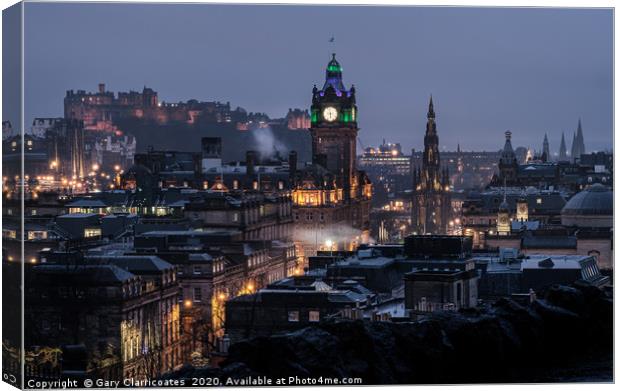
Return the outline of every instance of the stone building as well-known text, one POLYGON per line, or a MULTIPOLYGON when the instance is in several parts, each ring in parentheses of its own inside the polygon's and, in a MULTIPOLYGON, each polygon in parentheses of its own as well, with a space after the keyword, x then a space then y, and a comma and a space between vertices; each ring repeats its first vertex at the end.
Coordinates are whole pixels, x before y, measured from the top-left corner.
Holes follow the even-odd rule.
POLYGON ((306 129, 310 128, 311 124, 310 117, 308 111, 299 109, 292 109, 290 107, 285 119, 288 129, 306 129))
POLYGON ((152 231, 136 236, 134 243, 135 250, 140 253, 149 252, 154 253, 180 266, 184 270, 189 268, 184 264, 191 264, 193 269, 187 270, 188 276, 179 274, 179 280, 183 290, 183 301, 191 300, 191 307, 200 307, 203 315, 209 313, 210 319, 202 319, 202 325, 207 328, 206 332, 213 342, 215 337, 222 337, 221 329, 225 318, 226 301, 237 296, 253 292, 264 287, 268 284, 294 274, 300 274, 301 271, 293 243, 279 240, 245 240, 242 233, 237 230, 212 227, 210 230, 202 231, 189 230, 185 231, 152 231), (193 258, 202 259, 206 257, 212 260, 202 265, 193 258), (196 267, 200 267, 200 274, 196 275, 196 267), (199 280, 204 283, 198 284, 199 280))
POLYGON ((270 336, 279 332, 292 331, 315 324, 332 316, 343 316, 346 311, 350 312, 361 304, 365 303, 367 296, 348 290, 335 289, 320 281, 299 285, 290 281, 283 281, 251 294, 240 296, 228 301, 226 309, 226 334, 232 343, 251 337, 262 336, 270 336))
POLYGON ((496 188, 491 188, 482 192, 470 192, 462 205, 462 215, 461 219, 463 234, 472 237, 474 248, 484 248, 489 237, 496 236, 499 227, 503 234, 508 234, 522 229, 523 224, 518 224, 527 214, 527 222, 537 221, 540 225, 547 224, 559 224, 561 220, 561 211, 566 203, 565 194, 555 191, 542 191, 531 187, 525 190, 518 188, 509 187, 504 189, 496 188), (500 223, 500 216, 504 219, 500 223))
POLYGON ((293 230, 292 205, 290 195, 286 192, 267 194, 255 192, 242 193, 237 191, 233 194, 224 192, 203 192, 194 196, 184 207, 184 216, 191 221, 196 222, 195 227, 230 229, 241 231, 242 240, 272 240, 291 241, 293 230))
POLYGON ((97 92, 87 92, 83 90, 68 90, 64 99, 64 118, 69 119, 78 119, 83 121, 85 128, 89 130, 114 128, 114 124, 126 119, 140 120, 161 125, 173 122, 183 123, 192 125, 200 121, 215 123, 221 123, 245 121, 247 115, 242 108, 232 109, 229 102, 200 102, 192 99, 186 102, 168 103, 160 101, 157 92, 145 86, 141 92, 134 91, 114 93, 106 90, 105 84, 100 83, 97 92))
MULTIPOLYGON (((49 263, 32 266, 26 273, 27 288, 25 317, 31 326, 27 328, 26 349, 58 349, 62 353, 66 345, 83 345, 86 355, 83 364, 85 375, 111 380, 152 378, 177 368, 183 363, 180 348, 180 323, 178 301, 178 287, 175 270, 173 266, 153 256, 141 257, 117 257, 95 258, 85 261, 78 257, 56 257, 57 263, 49 263)), ((33 371, 38 371, 37 366, 33 364, 33 371)))
POLYGON ((405 309, 409 311, 410 316, 421 315, 430 312, 446 310, 458 310, 462 308, 472 308, 476 306, 478 298, 477 275, 473 261, 470 261, 463 271, 462 268, 437 270, 415 270, 405 274, 404 278, 405 284, 405 309))

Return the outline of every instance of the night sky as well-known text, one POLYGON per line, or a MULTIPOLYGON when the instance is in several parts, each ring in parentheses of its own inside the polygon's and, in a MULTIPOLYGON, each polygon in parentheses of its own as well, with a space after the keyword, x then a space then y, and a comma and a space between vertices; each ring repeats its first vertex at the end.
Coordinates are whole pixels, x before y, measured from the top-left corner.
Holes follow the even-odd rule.
POLYGON ((67 89, 95 91, 101 81, 112 91, 141 90, 146 85, 158 91, 160 99, 169 102, 192 99, 230 101, 232 105, 278 117, 284 116, 289 107, 310 108, 312 84, 322 85, 325 67, 333 50, 344 69, 344 80, 348 88, 353 82, 357 89, 361 143, 367 147, 385 140, 401 143, 405 149, 422 147, 429 95, 433 93, 441 149, 454 150, 458 142, 464 150, 497 150, 503 146, 504 130, 513 131, 513 145, 541 149, 543 134, 548 132, 552 153, 557 153, 562 130, 566 133, 568 150, 580 116, 583 123, 587 151, 612 148, 612 10, 381 7, 285 6, 66 4, 27 3, 25 19, 25 116, 28 126, 34 117, 62 116, 63 98, 67 89))

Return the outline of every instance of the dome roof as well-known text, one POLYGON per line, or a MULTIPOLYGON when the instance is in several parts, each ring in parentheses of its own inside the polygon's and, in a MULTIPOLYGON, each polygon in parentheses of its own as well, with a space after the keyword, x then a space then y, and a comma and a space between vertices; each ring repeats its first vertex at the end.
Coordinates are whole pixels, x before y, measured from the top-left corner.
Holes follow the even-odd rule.
POLYGON ((613 215, 613 192, 607 187, 601 184, 594 184, 573 196, 566 204, 562 210, 562 215, 613 215))
POLYGON ((339 96, 342 92, 346 92, 346 90, 342 80, 342 68, 338 61, 337 61, 335 57, 335 53, 333 53, 331 61, 328 63, 326 71, 326 80, 322 91, 326 92, 330 86, 333 88, 335 93, 339 96))
POLYGON ((331 61, 328 63, 327 70, 329 72, 342 72, 342 68, 338 61, 335 58, 335 52, 334 54, 333 52, 331 61))

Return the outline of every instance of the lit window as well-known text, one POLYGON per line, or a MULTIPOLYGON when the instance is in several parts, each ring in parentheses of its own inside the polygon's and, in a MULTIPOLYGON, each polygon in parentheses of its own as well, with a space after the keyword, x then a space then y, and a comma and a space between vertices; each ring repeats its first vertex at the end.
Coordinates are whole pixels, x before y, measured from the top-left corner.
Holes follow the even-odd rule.
POLYGON ((288 311, 288 321, 291 322, 299 322, 299 311, 288 311))
POLYGON ((28 240, 40 240, 47 239, 47 232, 45 231, 29 231, 27 237, 28 235, 28 240))
POLYGON ((96 237, 101 236, 101 229, 99 228, 86 228, 84 231, 84 237, 87 238, 92 237, 96 237))
POLYGON ((16 231, 14 230, 10 230, 4 229, 3 232, 3 237, 14 239, 16 239, 16 231))
POLYGON ((537 198, 536 201, 537 204, 542 204, 542 198, 537 198))
POLYGON ((201 266, 197 265, 196 264, 193 268, 193 273, 196 274, 202 274, 202 271, 201 266))
POLYGON ((320 318, 320 312, 317 310, 313 310, 309 311, 309 321, 312 322, 319 322, 320 318))

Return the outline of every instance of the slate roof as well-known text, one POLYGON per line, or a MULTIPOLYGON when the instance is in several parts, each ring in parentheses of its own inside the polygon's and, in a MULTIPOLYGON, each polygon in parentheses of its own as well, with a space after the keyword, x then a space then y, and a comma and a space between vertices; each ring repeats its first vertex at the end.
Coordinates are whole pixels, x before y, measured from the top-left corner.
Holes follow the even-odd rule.
POLYGON ((527 249, 575 249, 577 246, 577 238, 574 236, 568 236, 551 235, 547 236, 525 236, 522 240, 522 248, 527 249))
POLYGON ((59 275, 70 275, 79 276, 79 281, 85 285, 99 286, 109 284, 122 283, 129 280, 137 278, 134 274, 115 265, 109 264, 101 265, 83 265, 79 266, 69 265, 37 265, 34 269, 37 273, 59 275))
POLYGON ((167 262, 156 256, 146 256, 123 255, 119 256, 97 256, 87 258, 90 260, 101 260, 133 273, 155 273, 173 268, 175 267, 167 262))

